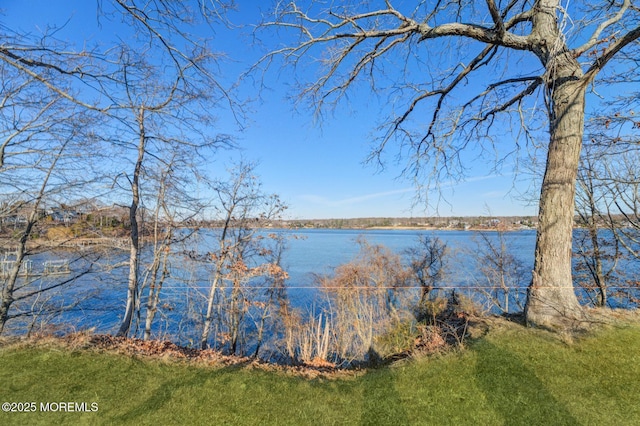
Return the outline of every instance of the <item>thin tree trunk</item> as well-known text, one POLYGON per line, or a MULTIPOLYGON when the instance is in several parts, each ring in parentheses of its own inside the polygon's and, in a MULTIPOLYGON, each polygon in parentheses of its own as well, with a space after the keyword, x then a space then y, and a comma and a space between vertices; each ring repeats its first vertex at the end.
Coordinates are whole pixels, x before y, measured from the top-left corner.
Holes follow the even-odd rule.
POLYGON ((26 244, 36 220, 37 214, 36 212, 38 203, 36 203, 33 211, 32 211, 25 230, 20 240, 16 254, 16 258, 2 290, 2 299, 0 305, 0 335, 3 333, 5 325, 9 318, 9 310, 14 301, 14 293, 15 287, 20 270, 23 264, 26 253, 26 244))
POLYGON ((49 168, 36 198, 33 203, 33 207, 28 217, 26 226, 19 241, 16 254, 16 259, 7 279, 3 286, 1 295, 2 299, 0 302, 0 336, 3 332, 6 324, 9 318, 9 311, 14 301, 14 295, 15 287, 19 273, 27 253, 27 242, 35 225, 38 220, 38 211, 45 195, 46 188, 57 163, 66 147, 68 139, 61 147, 52 162, 49 168))
POLYGON ((168 264, 169 248, 169 244, 163 244, 162 265, 162 273, 159 281, 157 277, 159 271, 160 261, 159 259, 155 260, 151 274, 152 274, 151 283, 149 287, 149 294, 147 304, 147 311, 145 321, 144 340, 149 340, 151 336, 151 330, 154 318, 157 311, 160 298, 160 295, 164 281, 169 274, 168 264))
POLYGON ((240 326, 243 316, 243 303, 239 279, 236 277, 233 281, 233 286, 231 298, 231 305, 229 311, 229 328, 230 340, 230 354, 235 355, 238 349, 238 344, 240 336, 240 326))
POLYGON ((602 258, 603 254, 600 248, 600 242, 598 238, 598 230, 595 217, 596 207, 591 197, 590 201, 591 203, 590 207, 592 212, 589 225, 589 232, 593 250, 593 264, 591 267, 591 273, 598 289, 597 306, 602 307, 606 306, 607 302, 607 280, 603 272, 603 263, 602 258))
POLYGON ((169 274, 168 265, 168 258, 170 251, 173 229, 173 221, 168 225, 168 229, 164 233, 161 244, 159 235, 160 213, 162 207, 167 214, 165 206, 165 179, 168 179, 169 167, 161 179, 157 197, 157 202, 154 214, 153 253, 153 261, 149 271, 150 281, 146 308, 145 325, 143 337, 144 340, 149 340, 151 336, 151 330, 160 299, 160 295, 164 281, 169 274), (158 275, 161 261, 162 263, 162 275, 158 281, 158 275))
POLYGON ((597 265, 596 266, 596 275, 597 277, 596 282, 598 289, 598 298, 597 305, 600 307, 606 307, 608 302, 607 291, 607 283, 603 273, 602 265, 602 261, 598 258, 596 261, 597 265))
POLYGON ((129 333, 136 304, 136 299, 138 290, 139 244, 139 232, 137 220, 137 212, 140 200, 140 196, 139 179, 142 167, 144 157, 146 140, 144 124, 144 110, 142 107, 138 116, 139 134, 138 155, 131 184, 132 196, 132 202, 129 210, 130 228, 130 248, 129 271, 127 293, 127 299, 124 317, 116 336, 127 336, 129 333))
POLYGON ((215 298, 215 293, 217 289, 219 281, 222 279, 222 269, 227 256, 226 237, 230 225, 233 209, 229 209, 226 216, 225 223, 219 244, 219 256, 217 260, 213 280, 209 290, 209 294, 207 300, 207 308, 200 344, 201 349, 208 349, 208 340, 213 320, 213 310, 215 298))
MULTIPOLYGON (((201 349, 208 349, 208 340, 213 320, 213 311, 215 296, 219 281, 221 280, 222 273, 221 268, 223 267, 224 259, 222 251, 220 255, 221 256, 217 263, 214 278, 210 287, 207 302, 207 308, 200 344, 201 349)), ((222 248, 224 245, 221 241, 222 248)))

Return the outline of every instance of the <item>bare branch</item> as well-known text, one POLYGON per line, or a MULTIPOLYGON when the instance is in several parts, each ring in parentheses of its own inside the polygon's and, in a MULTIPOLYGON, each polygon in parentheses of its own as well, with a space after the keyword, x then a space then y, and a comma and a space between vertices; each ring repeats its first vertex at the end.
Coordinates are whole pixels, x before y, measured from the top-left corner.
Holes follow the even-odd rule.
POLYGON ((498 45, 520 50, 531 50, 531 45, 529 41, 529 37, 520 36, 510 33, 501 34, 498 32, 478 25, 455 23, 450 23, 432 27, 424 23, 418 24, 417 31, 420 35, 420 41, 437 38, 455 36, 467 37, 482 42, 494 45, 498 45))
POLYGON ((486 94, 500 86, 516 83, 531 82, 525 89, 506 101, 495 106, 495 107, 484 113, 476 120, 481 121, 486 121, 489 117, 505 111, 510 107, 521 101, 527 96, 533 93, 544 81, 541 77, 535 76, 527 77, 508 79, 488 86, 487 90, 469 102, 463 107, 467 108, 471 103, 480 98, 486 96, 486 94))
POLYGON ((604 67, 610 60, 614 58, 617 53, 627 46, 640 38, 640 25, 634 29, 628 32, 622 37, 618 39, 606 49, 602 55, 598 57, 586 72, 585 75, 586 82, 592 81, 595 77, 604 67))
POLYGON ((506 31, 502 17, 494 0, 486 0, 487 6, 495 25, 495 27, 500 37, 503 37, 506 31))
POLYGON ((624 0, 623 3, 617 13, 609 19, 600 23, 593 33, 589 40, 579 47, 573 50, 574 57, 578 57, 599 43, 599 39, 603 31, 604 31, 609 27, 620 21, 631 4, 631 0, 624 0))
MULTIPOLYGON (((99 108, 94 105, 82 101, 77 97, 73 95, 68 91, 63 89, 52 83, 50 79, 30 69, 30 68, 24 64, 29 62, 22 59, 17 60, 5 55, 4 61, 38 81, 54 92, 67 99, 81 106, 90 110, 102 111, 103 112, 107 110, 99 108)), ((50 66, 56 68, 58 67, 50 66)))

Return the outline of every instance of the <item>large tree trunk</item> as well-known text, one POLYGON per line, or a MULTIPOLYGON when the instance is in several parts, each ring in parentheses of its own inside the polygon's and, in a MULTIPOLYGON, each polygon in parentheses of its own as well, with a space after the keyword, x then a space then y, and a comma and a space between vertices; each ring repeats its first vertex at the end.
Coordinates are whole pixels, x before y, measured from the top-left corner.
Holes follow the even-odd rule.
POLYGON ((550 97, 550 139, 545 173, 541 190, 533 278, 528 293, 526 311, 526 322, 531 325, 555 328, 569 326, 582 319, 583 313, 574 291, 572 279, 572 241, 576 179, 583 136, 586 83, 581 79, 582 73, 576 61, 567 55, 559 55, 546 66, 552 75, 548 82, 550 97))

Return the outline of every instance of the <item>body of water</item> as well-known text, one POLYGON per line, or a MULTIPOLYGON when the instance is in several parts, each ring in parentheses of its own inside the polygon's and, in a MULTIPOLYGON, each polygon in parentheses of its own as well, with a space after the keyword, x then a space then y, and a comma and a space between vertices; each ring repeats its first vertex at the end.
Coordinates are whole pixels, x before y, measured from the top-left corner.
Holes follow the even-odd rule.
MULTIPOLYGON (((290 287, 310 287, 314 285, 313 274, 331 272, 332 268, 350 261, 358 254, 359 249, 358 240, 364 238, 368 243, 382 245, 399 254, 403 254, 406 250, 419 245, 419 238, 425 235, 442 240, 448 247, 446 276, 442 283, 442 287, 457 288, 479 286, 485 285, 471 256, 472 253, 477 253, 482 241, 478 233, 469 231, 427 231, 405 230, 349 230, 316 229, 310 230, 296 231, 300 238, 290 240, 289 247, 284 258, 285 268, 290 272, 290 287)), ((535 244, 535 231, 526 230, 502 233, 510 253, 524 268, 532 269, 535 244)), ((296 294, 299 293, 301 298, 313 297, 313 293, 306 292, 301 289, 292 288, 290 292, 292 300, 297 300, 296 294)), ((496 232, 486 232, 487 237, 496 243, 498 236, 496 232)))
MULTIPOLYGON (((498 312, 496 301, 504 308, 507 301, 504 294, 498 295, 496 300, 491 301, 490 278, 487 274, 488 261, 487 240, 497 248, 504 242, 505 254, 510 260, 514 269, 511 276, 508 306, 510 311, 518 311, 522 307, 533 264, 536 232, 532 230, 513 231, 501 233, 486 231, 484 239, 479 233, 471 231, 362 230, 307 229, 303 230, 280 230, 268 231, 286 237, 286 247, 281 264, 290 276, 286 283, 288 300, 294 308, 310 311, 324 303, 314 277, 318 274, 330 274, 334 268, 352 260, 360 250, 359 240, 364 239, 370 244, 380 244, 394 252, 404 256, 407 249, 418 245, 420 237, 425 235, 439 239, 448 246, 446 274, 440 284, 442 293, 454 289, 475 299, 488 311, 498 312)), ((80 329, 94 326, 97 332, 115 332, 124 310, 127 282, 127 252, 117 251, 97 258, 92 255, 82 259, 71 253, 59 255, 70 260, 73 271, 89 271, 64 287, 63 293, 45 302, 62 306, 66 303, 69 309, 64 315, 56 317, 43 311, 42 322, 71 325, 80 329)), ((154 334, 159 337, 196 335, 202 321, 206 297, 210 283, 212 263, 193 260, 217 249, 216 230, 205 230, 181 247, 171 259, 171 276, 165 281, 160 304, 161 308, 154 325, 154 334)), ((49 254, 32 259, 35 264, 47 261, 49 254)), ((143 316, 147 294, 143 292, 141 299, 143 316)), ((60 281, 70 278, 66 276, 51 278, 60 281)), ((43 285, 33 281, 30 286, 43 285)), ((139 318, 139 324, 144 324, 144 318, 139 318)))

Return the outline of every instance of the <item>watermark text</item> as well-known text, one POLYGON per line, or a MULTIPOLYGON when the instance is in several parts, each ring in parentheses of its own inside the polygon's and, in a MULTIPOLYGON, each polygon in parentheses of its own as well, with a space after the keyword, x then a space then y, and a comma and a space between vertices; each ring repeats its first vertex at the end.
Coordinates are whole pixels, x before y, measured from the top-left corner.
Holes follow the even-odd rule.
POLYGON ((25 401, 21 402, 2 402, 2 412, 81 412, 97 412, 99 407, 97 402, 58 401, 44 402, 25 401))

